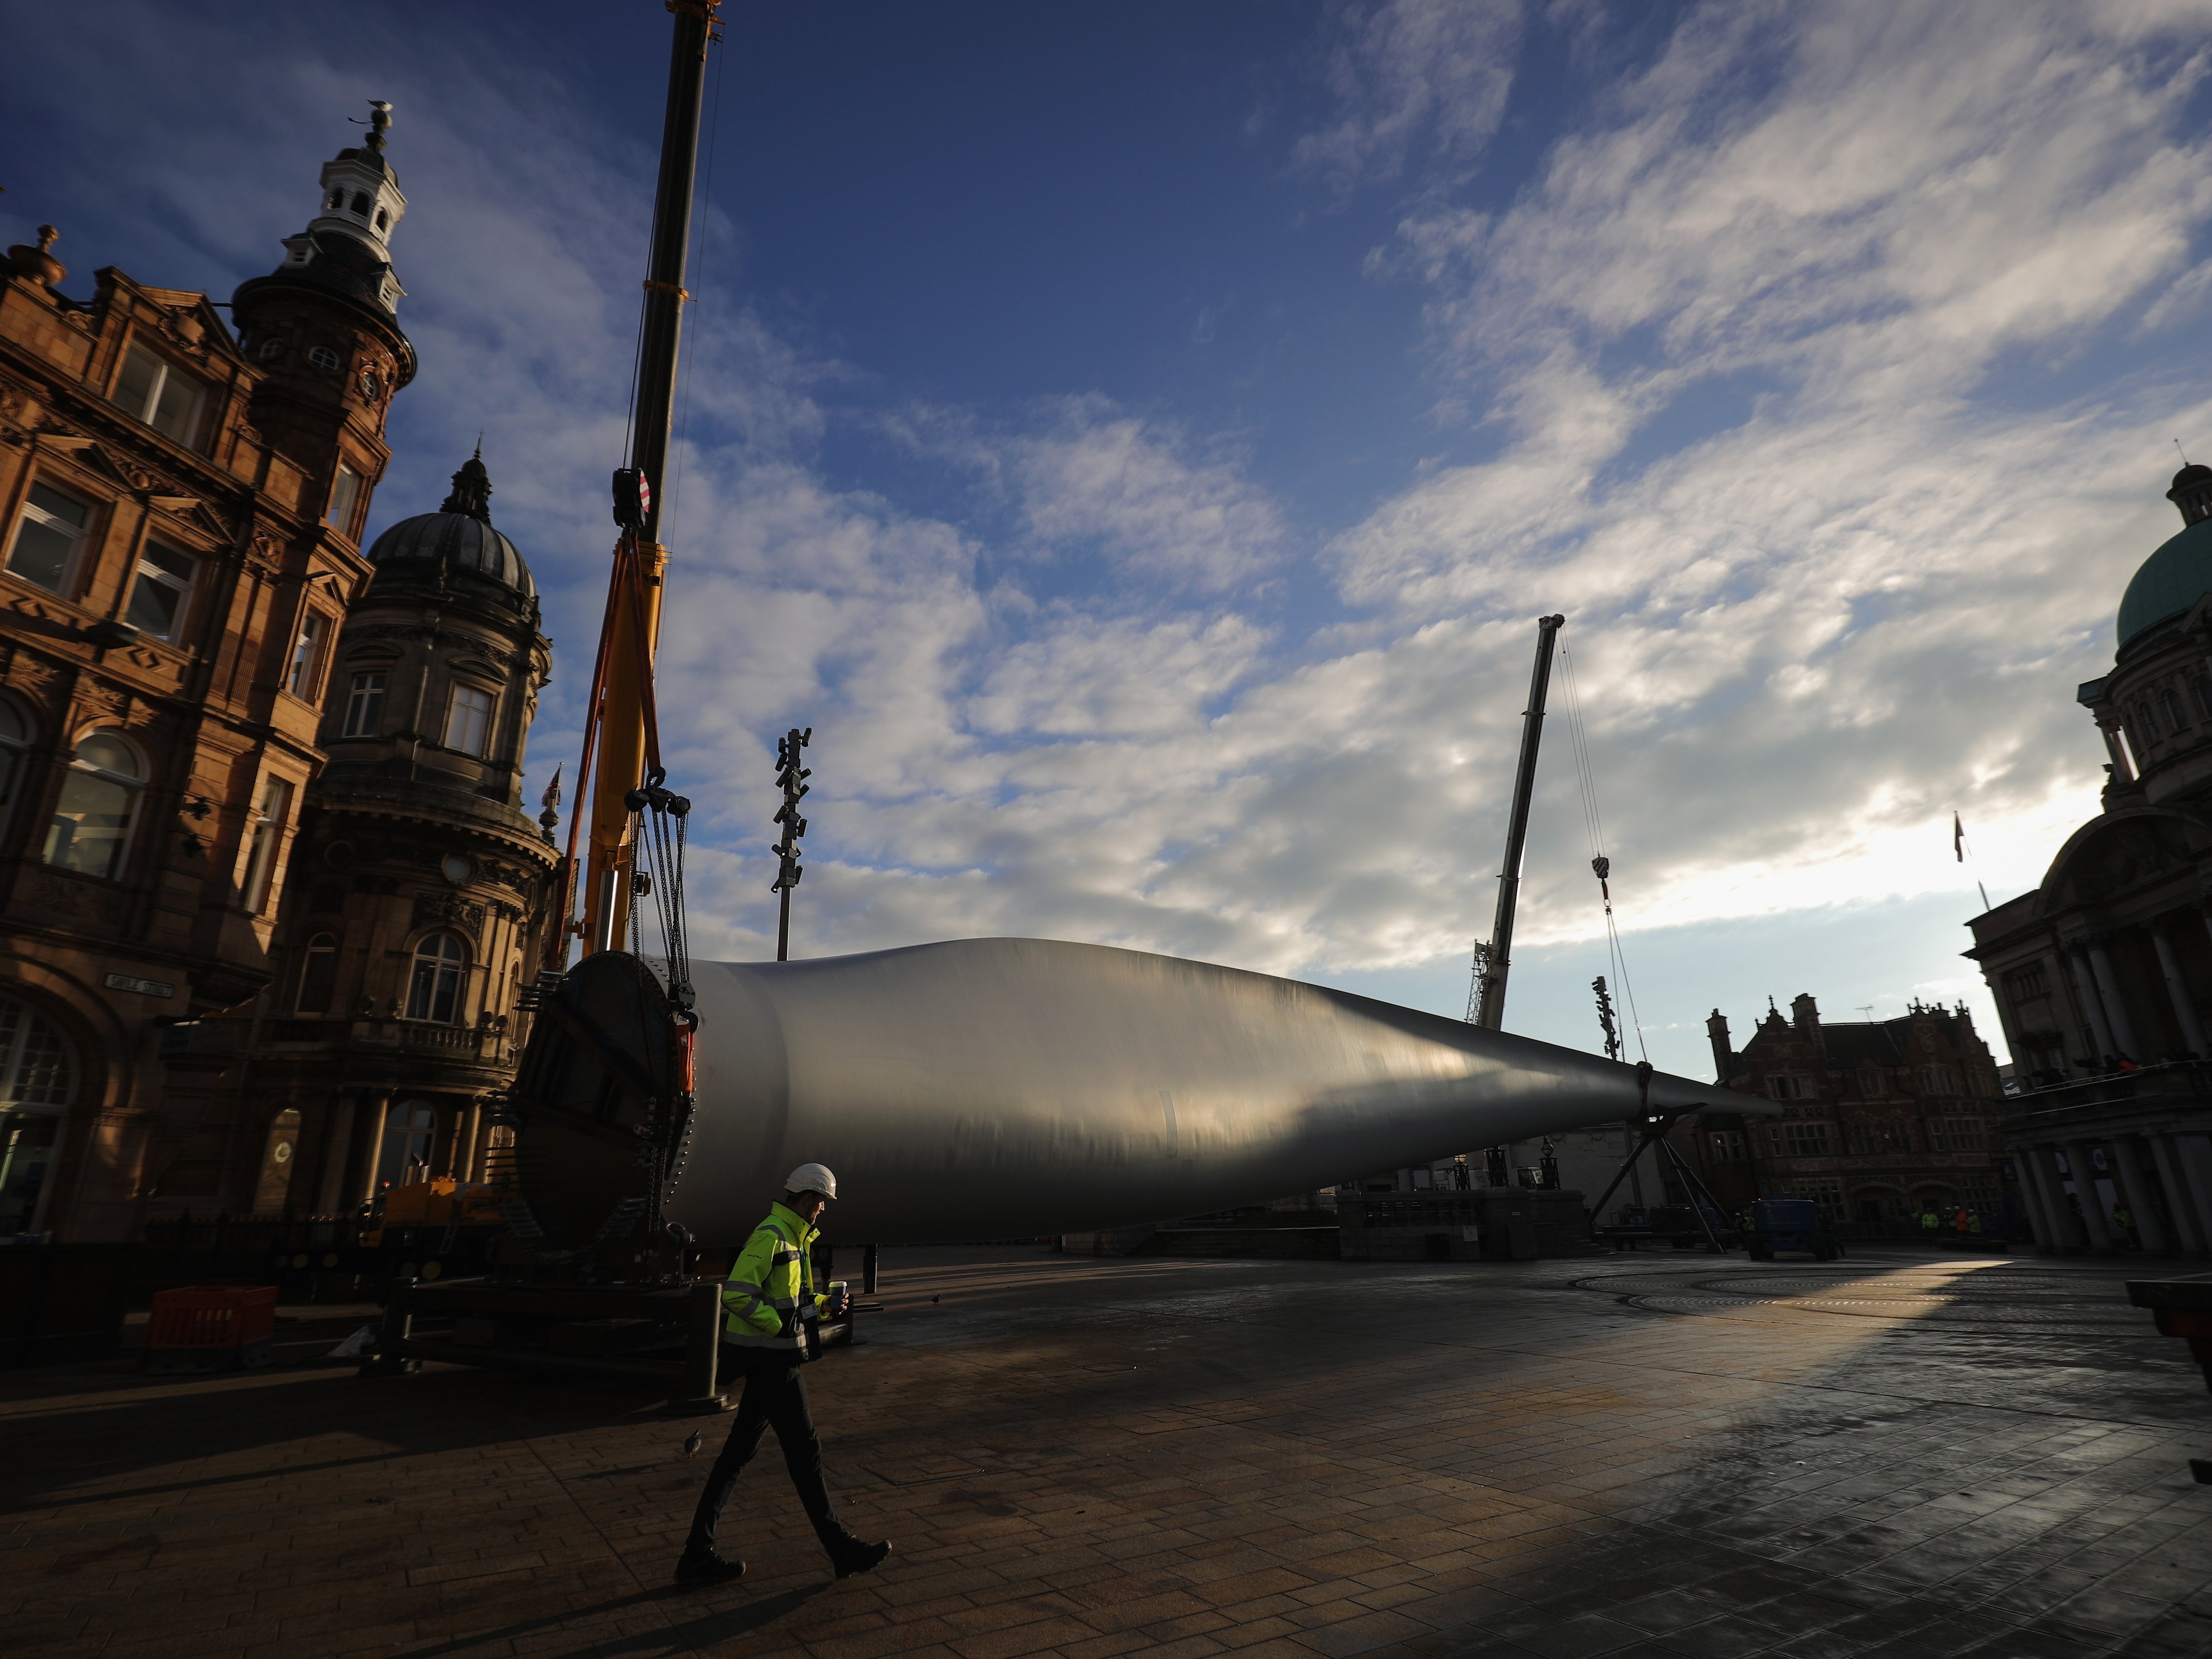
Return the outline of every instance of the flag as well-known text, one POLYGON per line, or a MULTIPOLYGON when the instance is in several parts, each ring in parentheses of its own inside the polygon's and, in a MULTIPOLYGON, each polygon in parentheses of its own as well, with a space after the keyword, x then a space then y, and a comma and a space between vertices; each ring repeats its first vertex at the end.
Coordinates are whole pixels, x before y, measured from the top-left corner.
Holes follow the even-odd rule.
POLYGON ((1965 859, 1963 826, 1959 816, 1954 811, 1954 852, 1958 861, 1963 863, 1965 859))

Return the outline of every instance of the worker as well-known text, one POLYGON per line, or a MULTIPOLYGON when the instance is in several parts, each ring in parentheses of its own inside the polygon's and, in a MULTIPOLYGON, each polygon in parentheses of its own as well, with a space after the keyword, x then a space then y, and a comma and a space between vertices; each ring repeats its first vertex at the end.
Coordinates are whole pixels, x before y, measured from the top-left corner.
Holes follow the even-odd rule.
POLYGON ((890 1542, 866 1542, 842 1527, 824 1486, 821 1453, 799 1369, 807 1356, 810 1326, 843 1312, 842 1301, 815 1291, 811 1249, 817 1237, 817 1224, 836 1194, 835 1176, 823 1164, 809 1163, 791 1172, 782 1194, 733 1262, 721 1297, 726 1315, 722 1356, 742 1369, 744 1389, 727 1439, 709 1474, 674 1576, 678 1585, 702 1586, 734 1580, 744 1572, 744 1562, 720 1556, 714 1543, 718 1521, 742 1469, 757 1450, 765 1429, 774 1428, 800 1500, 840 1578, 872 1571, 891 1552, 890 1542))

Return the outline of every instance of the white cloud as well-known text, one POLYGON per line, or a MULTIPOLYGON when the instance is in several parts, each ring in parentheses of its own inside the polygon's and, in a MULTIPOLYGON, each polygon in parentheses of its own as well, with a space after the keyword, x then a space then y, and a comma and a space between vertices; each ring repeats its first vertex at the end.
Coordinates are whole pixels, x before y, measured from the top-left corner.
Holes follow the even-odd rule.
MULTIPOLYGON (((1996 892, 2026 884, 2093 801, 2101 750, 2070 690, 2110 659, 2107 619, 2130 569, 2174 527, 2158 494, 2170 434, 2205 433, 2212 406, 2157 343, 2202 321, 2212 159, 2189 125, 2205 7, 1714 9, 1689 15, 1651 61, 1591 89, 1595 116, 1559 136, 1523 189, 1478 197, 1469 184, 1504 111, 1521 22, 1504 7, 1401 3, 1345 9, 1327 37, 1340 111, 1291 158, 1335 191, 1382 179, 1415 204, 1371 274, 1420 286, 1438 424, 1492 446, 1486 459, 1426 470, 1347 528, 1304 522, 1259 483, 1247 439, 1077 389, 1006 410, 910 407, 874 423, 971 492, 972 512, 834 482, 820 457, 853 371, 799 349, 749 309, 721 225, 702 264, 661 669, 676 778, 701 803, 694 917, 701 953, 759 954, 773 929, 767 846, 773 737, 791 723, 816 728, 813 852, 799 902, 805 955, 996 931, 1099 939, 1285 971, 1382 969, 1456 958, 1486 926, 1535 615, 1564 609, 1626 923, 1680 927, 1960 888, 1948 819, 1962 811, 1996 892), (1332 595, 1288 604, 1319 543, 1332 595)), ((160 137, 201 112, 168 67, 186 36, 169 13, 128 8, 39 37, 77 191, 106 192, 115 225, 165 202, 147 281, 228 283, 270 265, 365 80, 399 105, 392 154, 415 204, 395 247, 425 372, 404 398, 380 519, 428 507, 481 424, 501 519, 538 568, 560 655, 534 770, 570 754, 610 538, 602 489, 620 438, 648 158, 557 88, 520 72, 500 85, 364 24, 342 67, 309 19, 193 25, 188 41, 258 88, 188 155, 160 137)), ((1560 683, 1521 911, 1530 947, 1590 936, 1597 919, 1569 762, 1560 683)), ((1644 967, 1646 1020, 1698 1030, 1644 967)))
POLYGON ((1300 137, 1292 151, 1294 166, 1321 174, 1340 190, 1370 178, 1399 179, 1412 165, 1425 163, 1431 182, 1455 180, 1469 170, 1496 131, 1506 109, 1521 32, 1520 7, 1510 0, 1380 0, 1380 3, 1343 5, 1334 15, 1325 74, 1341 110, 1333 125, 1300 137))

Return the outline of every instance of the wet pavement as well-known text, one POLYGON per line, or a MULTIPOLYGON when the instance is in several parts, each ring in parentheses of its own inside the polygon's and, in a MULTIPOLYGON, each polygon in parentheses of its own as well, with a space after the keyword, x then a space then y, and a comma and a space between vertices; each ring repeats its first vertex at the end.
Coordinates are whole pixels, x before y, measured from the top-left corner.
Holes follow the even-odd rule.
POLYGON ((745 1474, 721 1541, 751 1566, 738 1585, 680 1593, 665 1582, 720 1431, 714 1419, 670 1419, 645 1393, 434 1366, 415 1376, 368 1379, 319 1358, 362 1315, 291 1309, 276 1370, 211 1380, 150 1377, 115 1364, 0 1373, 0 1649, 16 1656, 804 1655, 809 1659, 1135 1654, 1600 1656, 1984 1656, 2212 1655, 2212 1490, 2191 1482, 2188 1457, 2212 1455, 2212 1398, 2181 1343, 2155 1336, 2121 1281, 2202 1269, 1884 1250, 1826 1265, 1661 1254, 1490 1265, 1076 1259, 1024 1249, 887 1250, 882 1314, 807 1374, 836 1497, 850 1525, 899 1549, 878 1574, 833 1582, 772 1449, 745 1474))

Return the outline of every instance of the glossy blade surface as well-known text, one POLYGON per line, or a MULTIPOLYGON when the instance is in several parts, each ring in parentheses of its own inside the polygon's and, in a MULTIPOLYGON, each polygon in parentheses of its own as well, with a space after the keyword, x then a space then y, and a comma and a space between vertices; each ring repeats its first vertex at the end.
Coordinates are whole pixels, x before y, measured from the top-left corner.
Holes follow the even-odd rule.
MULTIPOLYGON (((1158 955, 1050 940, 988 939, 789 963, 693 963, 702 1025, 696 1111, 668 1216, 711 1243, 744 1238, 794 1165, 818 1160, 836 1172, 836 1237, 888 1243, 975 1240, 1090 1230, 1220 1210, 1511 1140, 1630 1117, 1641 1099, 1632 1066, 1303 982, 1158 955)), ((1718 1097, 1732 1111, 1760 1107, 1715 1085, 1655 1073, 1651 1103, 1670 1108, 1718 1097)))

